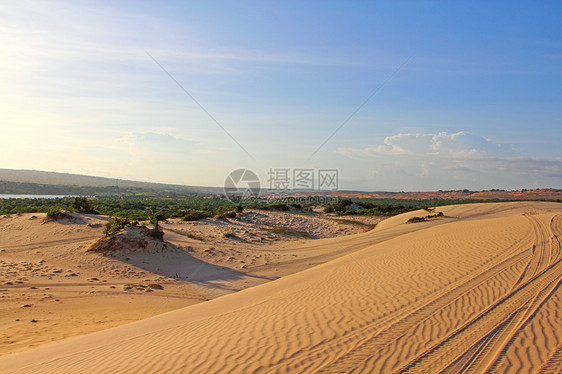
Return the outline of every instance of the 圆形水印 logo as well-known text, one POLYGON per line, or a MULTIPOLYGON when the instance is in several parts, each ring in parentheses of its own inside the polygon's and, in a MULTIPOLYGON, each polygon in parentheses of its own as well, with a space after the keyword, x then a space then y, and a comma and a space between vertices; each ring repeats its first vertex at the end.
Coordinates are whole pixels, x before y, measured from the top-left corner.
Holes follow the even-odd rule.
MULTIPOLYGON (((296 193, 320 193, 324 192, 337 191, 339 186, 339 169, 312 169, 270 168, 267 174, 267 187, 264 187, 265 199, 281 199, 288 196, 292 196, 296 193)), ((262 191, 260 180, 254 172, 248 169, 236 169, 227 176, 224 187, 225 197, 231 201, 238 202, 245 199, 254 198, 259 198, 262 191)))
POLYGON ((249 198, 255 198, 259 197, 261 186, 259 178, 255 173, 248 169, 238 169, 233 171, 227 176, 224 187, 224 190, 226 198, 231 201, 238 201, 249 198))

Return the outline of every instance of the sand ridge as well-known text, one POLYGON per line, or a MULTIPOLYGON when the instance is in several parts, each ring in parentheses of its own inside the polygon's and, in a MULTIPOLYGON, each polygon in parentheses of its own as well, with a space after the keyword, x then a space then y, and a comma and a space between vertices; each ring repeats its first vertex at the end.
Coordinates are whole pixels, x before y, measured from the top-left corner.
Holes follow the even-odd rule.
POLYGON ((562 330, 559 312, 562 299, 562 262, 560 244, 562 233, 562 207, 559 203, 532 203, 473 204, 438 208, 446 215, 441 219, 409 225, 403 223, 418 211, 384 220, 373 232, 346 237, 323 239, 321 245, 340 249, 341 257, 306 270, 248 289, 137 322, 1 358, 0 367, 4 372, 101 373, 130 372, 141 373, 164 372, 206 373, 213 372, 515 372, 546 372, 560 365, 562 330), (351 253, 346 247, 369 238, 373 243, 351 253))

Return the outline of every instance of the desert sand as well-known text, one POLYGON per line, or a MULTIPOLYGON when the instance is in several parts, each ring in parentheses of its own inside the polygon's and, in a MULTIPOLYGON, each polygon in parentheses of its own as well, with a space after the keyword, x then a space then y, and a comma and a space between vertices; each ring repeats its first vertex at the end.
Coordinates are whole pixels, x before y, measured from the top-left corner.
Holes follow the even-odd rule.
MULTIPOLYGON (((302 251, 308 254, 293 261, 305 269, 291 275, 279 260, 279 279, 262 281, 259 285, 135 322, 77 337, 0 358, 0 371, 10 373, 139 373, 172 372, 199 373, 222 372, 258 373, 263 372, 419 372, 423 373, 498 372, 560 372, 562 368, 562 260, 560 242, 562 231, 562 203, 515 202, 461 205, 438 208, 445 215, 422 223, 406 224, 407 218, 422 215, 419 211, 403 214, 380 222, 374 230, 354 235, 284 243, 270 252, 269 256, 302 251)), ((211 278, 192 290, 195 298, 213 287, 211 278)), ((92 270, 84 270, 76 277, 89 277, 92 270)), ((255 278, 260 276, 257 271, 240 277, 255 278)), ((119 261, 103 257, 100 261, 119 261)))
MULTIPOLYGON (((296 214, 280 212, 248 211, 239 218, 227 220, 208 219, 197 222, 187 222, 172 220, 163 223, 166 244, 160 242, 147 249, 127 248, 104 255, 87 250, 103 236, 102 229, 107 217, 72 213, 72 218, 54 222, 46 220, 45 214, 29 214, 0 216, 0 330, 0 356, 24 350, 63 339, 109 328, 205 301, 294 273, 340 256, 342 252, 309 238, 340 236, 367 231, 382 217, 354 217, 357 222, 328 216, 296 214)), ((360 246, 369 245, 367 240, 359 241, 360 246)))

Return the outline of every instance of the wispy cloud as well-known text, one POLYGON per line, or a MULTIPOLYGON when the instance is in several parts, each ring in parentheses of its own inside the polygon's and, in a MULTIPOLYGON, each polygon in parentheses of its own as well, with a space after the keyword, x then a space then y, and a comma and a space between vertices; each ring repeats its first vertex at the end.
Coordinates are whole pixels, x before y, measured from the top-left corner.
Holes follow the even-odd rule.
POLYGON ((486 138, 462 131, 455 133, 440 132, 436 134, 426 133, 418 133, 398 134, 386 137, 382 144, 370 147, 358 148, 340 148, 336 151, 343 155, 354 157, 369 157, 387 155, 402 156, 442 156, 458 158, 468 158, 488 156, 503 156, 514 155, 514 150, 510 145, 498 143, 486 138))
MULTIPOLYGON (((277 65, 344 66, 357 66, 362 64, 355 58, 336 57, 320 51, 307 53, 283 50, 264 50, 237 44, 226 45, 213 42, 211 36, 206 37, 192 31, 198 26, 181 25, 181 30, 171 29, 167 20, 150 15, 133 12, 119 13, 109 7, 96 7, 75 3, 56 6, 52 4, 24 0, 16 3, 0 3, 0 15, 3 21, 0 25, 0 39, 4 52, 0 67, 29 74, 30 70, 40 70, 44 73, 50 69, 76 67, 77 62, 98 66, 110 63, 126 63, 127 67, 121 67, 122 73, 127 73, 131 67, 150 66, 144 52, 148 50, 159 59, 175 68, 193 73, 220 74, 239 70, 239 64, 277 65), (178 32, 188 36, 178 39, 178 32), (158 33, 149 32, 153 28, 158 28, 158 33)), ((372 61, 366 61, 363 65, 374 66, 372 61)), ((65 73, 72 75, 72 69, 65 73)), ((105 70, 113 67, 105 65, 105 70)))
POLYGON ((524 186, 524 181, 531 177, 538 178, 543 182, 562 179, 562 158, 549 159, 519 155, 511 145, 501 143, 476 135, 462 131, 455 133, 442 132, 433 134, 429 133, 422 133, 398 134, 386 137, 382 144, 359 148, 340 148, 336 151, 341 155, 358 160, 371 160, 376 159, 385 166, 377 168, 377 177, 384 176, 384 171, 398 168, 404 172, 420 178, 440 178, 448 176, 458 179, 474 180, 485 176, 493 178, 495 183, 500 183, 501 179, 518 178, 524 186))

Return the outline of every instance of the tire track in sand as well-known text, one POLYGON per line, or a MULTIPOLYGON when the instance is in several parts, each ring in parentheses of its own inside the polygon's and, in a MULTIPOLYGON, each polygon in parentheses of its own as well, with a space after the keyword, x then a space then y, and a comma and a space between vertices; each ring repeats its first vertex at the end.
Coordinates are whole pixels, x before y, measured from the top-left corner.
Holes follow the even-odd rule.
MULTIPOLYGON (((540 309, 562 282, 562 260, 558 259, 550 264, 544 259, 554 257, 549 255, 553 249, 549 244, 553 242, 549 237, 547 229, 539 220, 533 217, 531 221, 536 234, 536 241, 530 265, 511 292, 494 303, 477 317, 467 323, 457 331, 447 337, 440 343, 428 349, 398 371, 403 372, 484 372, 492 368, 505 351, 514 337, 540 309), (446 357, 457 357, 445 368, 436 367, 435 363, 447 362, 446 357)), ((551 233, 554 237, 558 237, 557 227, 550 224, 551 233)))
POLYGON ((379 352, 400 339, 408 339, 408 332, 435 315, 444 308, 470 293, 475 291, 482 285, 490 281, 523 261, 527 260, 528 246, 520 246, 509 248, 507 252, 512 254, 507 258, 484 268, 477 274, 470 274, 456 282, 449 287, 434 294, 411 307, 407 308, 404 313, 400 315, 382 328, 379 323, 375 325, 369 325, 360 330, 354 332, 348 336, 338 340, 334 344, 346 346, 350 344, 350 340, 355 340, 355 347, 324 367, 320 369, 319 373, 334 373, 345 372, 360 365, 373 356, 374 352, 379 352))
POLYGON ((550 265, 552 260, 552 246, 549 251, 547 248, 548 234, 546 229, 542 223, 536 218, 529 214, 525 215, 531 224, 535 233, 535 243, 532 247, 532 256, 517 282, 513 285, 513 291, 520 285, 533 278, 543 267, 543 265, 550 265), (548 257, 548 260, 544 260, 548 257))

